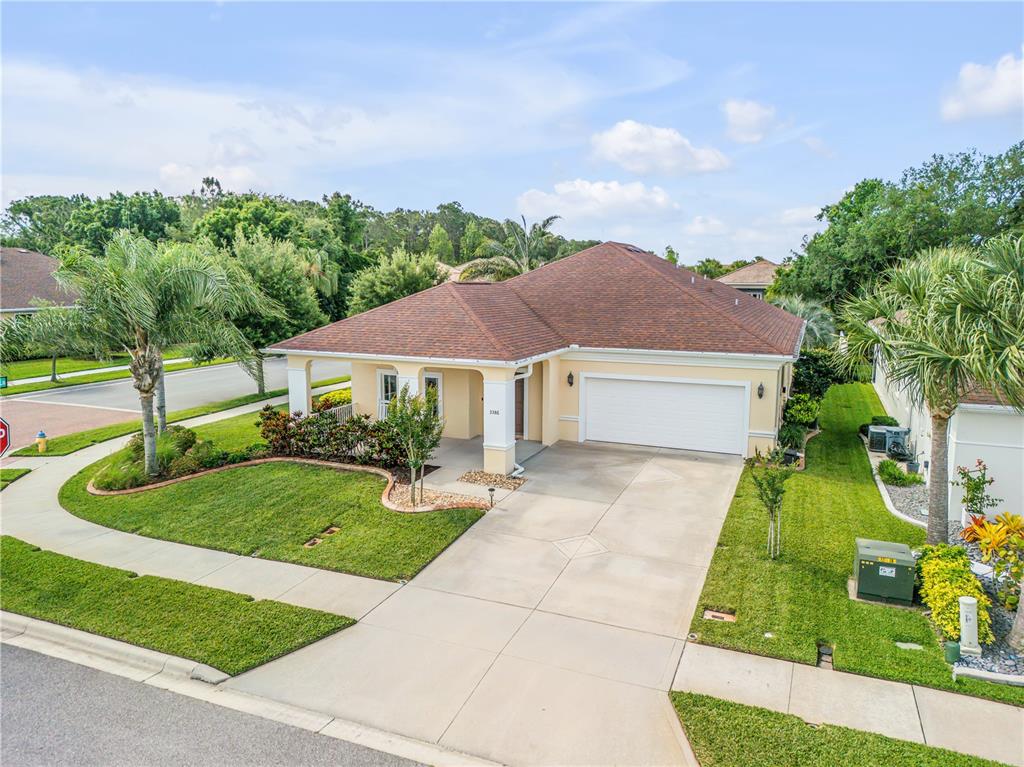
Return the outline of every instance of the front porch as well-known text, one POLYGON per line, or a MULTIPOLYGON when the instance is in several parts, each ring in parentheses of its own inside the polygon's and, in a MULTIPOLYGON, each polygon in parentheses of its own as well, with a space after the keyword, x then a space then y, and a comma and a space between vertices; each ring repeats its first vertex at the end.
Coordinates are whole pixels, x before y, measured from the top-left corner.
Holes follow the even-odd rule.
MULTIPOLYGON (((438 363, 425 364, 386 360, 376 361, 353 360, 351 385, 353 413, 376 419, 386 418, 390 402, 406 387, 412 395, 435 391, 439 414, 444 420, 443 443, 430 462, 443 468, 426 477, 427 484, 456 482, 467 471, 481 470, 495 474, 510 475, 530 456, 557 440, 557 419, 552 404, 557 398, 551 360, 520 367, 491 365, 466 366, 438 363)), ((292 412, 310 413, 309 381, 312 358, 288 355, 289 406, 292 412)))

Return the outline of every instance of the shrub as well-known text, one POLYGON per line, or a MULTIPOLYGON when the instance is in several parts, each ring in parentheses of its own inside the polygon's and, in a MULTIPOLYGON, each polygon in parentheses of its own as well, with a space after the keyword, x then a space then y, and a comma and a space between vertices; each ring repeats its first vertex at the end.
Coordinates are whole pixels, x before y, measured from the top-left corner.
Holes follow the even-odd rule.
POLYGON ((784 447, 798 449, 802 449, 807 430, 805 427, 795 423, 783 423, 778 434, 780 444, 784 447))
POLYGON ((870 424, 863 424, 858 428, 862 436, 867 437, 869 432, 869 426, 875 426, 879 425, 886 426, 899 426, 899 422, 895 418, 888 416, 873 416, 871 420, 870 424))
POLYGON ((788 400, 785 406, 784 417, 785 422, 796 424, 801 426, 810 427, 817 421, 820 405, 820 401, 806 394, 794 394, 788 400))
POLYGON ((226 462, 227 452, 216 448, 212 441, 200 441, 192 448, 187 455, 193 459, 200 469, 206 469, 219 467, 226 462))
POLYGON ((193 453, 188 453, 177 458, 172 461, 167 470, 167 474, 172 478, 184 476, 195 473, 203 469, 193 453))
POLYGON ((296 419, 293 415, 276 410, 271 405, 267 405, 260 412, 258 419, 261 437, 266 441, 273 453, 279 455, 292 455, 292 434, 296 419))
POLYGON ((1009 610, 1017 610, 1020 600, 1020 583, 1024 575, 1024 517, 1006 512, 997 516, 991 523, 984 515, 973 515, 971 523, 960 534, 964 540, 977 543, 982 553, 982 561, 992 565, 995 572, 997 588, 997 598, 1009 610))
POLYGON ((122 490, 142 486, 149 481, 142 463, 138 461, 129 461, 109 465, 93 478, 93 485, 102 490, 122 490))
POLYGON ((144 455, 144 438, 142 432, 133 433, 126 444, 126 449, 129 453, 133 461, 139 461, 143 459, 144 455))
POLYGON ((157 436, 155 448, 155 452, 158 474, 164 474, 174 460, 182 455, 182 451, 179 449, 176 437, 168 432, 157 436))
POLYGON ((959 598, 963 596, 975 597, 978 604, 978 636, 981 643, 987 644, 993 641, 989 611, 991 603, 981 584, 970 568, 970 561, 963 547, 940 544, 936 546, 926 546, 918 563, 921 599, 931 610, 931 619, 947 639, 960 640, 959 598))
POLYGON ((794 365, 792 388, 792 394, 805 394, 815 399, 823 398, 830 385, 837 383, 849 383, 852 379, 844 371, 834 364, 832 352, 826 349, 811 349, 801 351, 801 356, 794 365))
POLYGON ((878 464, 878 474, 884 483, 900 487, 906 487, 923 483, 923 477, 918 474, 910 474, 901 469, 898 463, 890 459, 885 459, 878 464))
POLYGON ((956 470, 959 479, 951 481, 951 485, 963 488, 962 504, 966 513, 971 516, 983 516, 987 514, 987 510, 998 506, 1002 501, 988 494, 987 489, 996 480, 987 476, 987 465, 979 458, 974 469, 958 466, 956 470))
POLYGON ((186 427, 178 425, 172 425, 167 428, 165 433, 175 444, 180 454, 187 452, 197 441, 197 436, 194 431, 186 427))
POLYGON ((345 405, 351 404, 352 400, 352 393, 350 388, 344 388, 331 391, 321 395, 314 405, 314 410, 319 411, 329 409, 345 405))

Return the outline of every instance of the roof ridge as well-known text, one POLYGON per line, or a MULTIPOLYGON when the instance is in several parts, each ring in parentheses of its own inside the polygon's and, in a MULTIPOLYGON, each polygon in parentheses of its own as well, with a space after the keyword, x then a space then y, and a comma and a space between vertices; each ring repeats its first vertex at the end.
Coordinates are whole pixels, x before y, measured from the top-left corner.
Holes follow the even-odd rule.
POLYGON ((553 326, 538 312, 534 308, 518 291, 515 286, 509 283, 508 286, 518 299, 527 309, 535 317, 567 346, 569 344, 569 340, 563 336, 563 334, 553 326))
MULTIPOLYGON (((501 351, 507 356, 511 356, 511 352, 507 345, 498 338, 493 333, 479 317, 469 304, 462 297, 456 287, 456 283, 450 281, 443 284, 450 286, 450 291, 472 320, 486 337, 501 351)), ((492 283, 496 285, 501 283, 492 283)))
MULTIPOLYGON (((750 328, 736 319, 704 299, 695 288, 691 292, 698 302, 718 315, 724 317, 736 327, 762 340, 771 348, 782 354, 789 354, 789 350, 784 350, 759 332, 750 328)), ((638 257, 639 255, 623 247, 621 249, 626 255, 681 291, 686 291, 687 288, 670 279, 645 260, 638 257)), ((653 254, 649 254, 656 258, 661 258, 653 254)))

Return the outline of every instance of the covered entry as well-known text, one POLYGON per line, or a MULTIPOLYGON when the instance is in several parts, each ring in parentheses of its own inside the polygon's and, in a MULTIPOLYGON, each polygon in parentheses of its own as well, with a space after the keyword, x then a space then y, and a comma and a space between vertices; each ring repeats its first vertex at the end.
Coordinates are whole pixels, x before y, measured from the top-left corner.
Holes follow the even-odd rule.
POLYGON ((580 439, 744 455, 747 446, 749 386, 746 382, 716 381, 584 374, 581 389, 580 439))

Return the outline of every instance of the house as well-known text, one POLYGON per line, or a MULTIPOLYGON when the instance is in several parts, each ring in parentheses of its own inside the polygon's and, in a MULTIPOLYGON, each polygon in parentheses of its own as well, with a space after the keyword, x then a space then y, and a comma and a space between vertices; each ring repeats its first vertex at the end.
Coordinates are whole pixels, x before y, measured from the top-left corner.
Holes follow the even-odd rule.
POLYGON ((607 242, 503 282, 450 282, 273 345, 268 352, 287 355, 290 406, 293 411, 310 411, 310 364, 325 357, 351 360, 354 411, 378 418, 386 416, 388 404, 405 385, 413 392, 436 388, 448 438, 482 439, 483 465, 487 472, 506 474, 514 470, 516 440, 533 440, 547 446, 560 440, 612 442, 746 455, 774 446, 804 327, 803 320, 719 282, 705 278, 631 245, 607 242))
MULTIPOLYGON (((957 466, 973 468, 979 458, 988 466, 988 475, 996 480, 989 489, 989 494, 1003 502, 991 512, 1011 511, 1018 514, 1024 512, 1024 414, 1004 404, 990 391, 980 388, 963 397, 949 424, 948 443, 948 469, 950 480, 955 479, 957 466)), ((909 438, 911 449, 919 453, 922 467, 930 465, 932 429, 928 407, 912 399, 907 392, 887 380, 884 363, 879 356, 874 364, 873 384, 888 413, 911 430, 909 438)), ((961 508, 962 489, 951 485, 949 489, 949 518, 965 521, 961 508)))
POLYGON ((64 290, 52 276, 59 265, 58 259, 33 251, 11 247, 2 247, 0 251, 0 317, 10 317, 38 312, 40 302, 51 303, 61 306, 71 306, 74 302, 74 294, 64 290))
POLYGON ((759 299, 763 299, 767 290, 774 282, 776 273, 781 266, 765 259, 759 259, 753 263, 735 270, 718 278, 716 280, 759 299))

